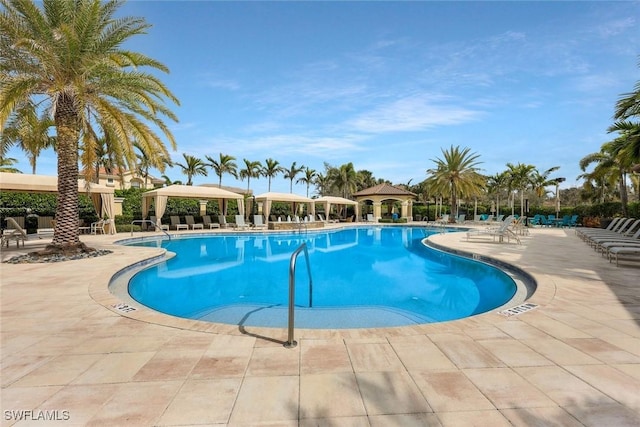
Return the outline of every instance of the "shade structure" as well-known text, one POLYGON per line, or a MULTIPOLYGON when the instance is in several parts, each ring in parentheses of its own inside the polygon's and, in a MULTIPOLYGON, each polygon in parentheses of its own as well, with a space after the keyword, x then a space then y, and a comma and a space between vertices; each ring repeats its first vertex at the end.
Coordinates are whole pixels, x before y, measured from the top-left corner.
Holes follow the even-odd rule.
POLYGON ((313 200, 315 204, 322 204, 324 207, 324 211, 328 218, 329 211, 332 205, 345 206, 350 205, 355 206, 355 213, 356 221, 359 221, 360 216, 359 213, 359 203, 353 200, 348 199, 340 197, 332 196, 324 196, 313 200))
POLYGON ((290 202, 295 206, 300 203, 308 204, 308 212, 315 216, 315 207, 314 200, 305 196, 301 196, 291 193, 284 193, 268 192, 255 196, 256 202, 263 202, 263 214, 268 222, 269 218, 271 206, 273 201, 286 202, 290 202))
MULTIPOLYGON (((23 174, 17 174, 0 172, 0 191, 30 192, 37 193, 58 193, 58 178, 54 176, 23 174)), ((79 193, 86 193, 91 199, 96 211, 100 217, 106 217, 113 221, 115 212, 114 188, 78 179, 78 189, 79 193)), ((109 233, 115 234, 115 227, 109 227, 109 233)))
POLYGON ((159 222, 166 209, 167 201, 169 197, 197 199, 200 200, 218 200, 221 206, 225 206, 222 213, 226 215, 226 206, 225 201, 232 199, 237 201, 239 213, 244 216, 244 196, 230 191, 215 187, 203 186, 191 186, 174 184, 166 187, 153 190, 143 193, 142 198, 142 214, 143 218, 147 218, 151 204, 155 205, 155 213, 159 222))

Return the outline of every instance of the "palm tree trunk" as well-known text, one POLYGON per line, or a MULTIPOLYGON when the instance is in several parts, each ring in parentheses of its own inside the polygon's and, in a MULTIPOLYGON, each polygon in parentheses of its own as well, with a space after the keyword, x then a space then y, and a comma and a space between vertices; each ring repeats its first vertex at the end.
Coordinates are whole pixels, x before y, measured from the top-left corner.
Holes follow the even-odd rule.
POLYGON ((55 120, 57 132, 58 182, 58 193, 56 211, 56 223, 51 250, 74 250, 80 246, 78 223, 79 212, 78 197, 78 154, 79 124, 77 114, 72 99, 63 96, 59 99, 55 116, 55 120))

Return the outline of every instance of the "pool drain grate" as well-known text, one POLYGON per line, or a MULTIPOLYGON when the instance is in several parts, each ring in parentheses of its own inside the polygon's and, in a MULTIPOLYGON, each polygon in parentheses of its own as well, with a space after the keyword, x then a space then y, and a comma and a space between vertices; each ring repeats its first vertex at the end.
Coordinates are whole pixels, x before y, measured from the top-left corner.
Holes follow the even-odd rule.
POLYGON ((518 315, 531 310, 537 307, 538 307, 538 305, 531 303, 524 303, 517 306, 498 312, 498 314, 500 314, 507 317, 518 315))

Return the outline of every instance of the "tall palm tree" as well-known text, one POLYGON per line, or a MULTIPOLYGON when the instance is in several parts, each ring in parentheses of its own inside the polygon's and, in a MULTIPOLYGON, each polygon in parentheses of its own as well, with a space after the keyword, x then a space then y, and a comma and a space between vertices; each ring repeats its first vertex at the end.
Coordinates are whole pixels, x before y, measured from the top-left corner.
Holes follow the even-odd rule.
POLYGON ((25 107, 15 112, 10 117, 0 137, 0 144, 4 147, 9 147, 13 145, 18 145, 27 155, 32 170, 32 174, 36 174, 37 159, 43 150, 55 146, 55 137, 49 135, 49 129, 55 124, 50 116, 44 111, 39 117, 34 106, 29 102, 25 107))
MULTIPOLYGON (((622 95, 616 104, 615 115, 616 122, 607 130, 610 132, 619 132, 624 135, 624 139, 620 141, 621 146, 618 151, 623 151, 632 158, 633 162, 640 163, 640 122, 631 120, 640 117, 640 79, 635 83, 633 92, 622 95)), ((640 68, 640 55, 638 65, 640 68)))
POLYGON ((308 167, 304 167, 306 168, 302 171, 304 172, 304 176, 296 181, 296 183, 304 183, 306 186, 306 197, 309 197, 309 189, 310 185, 314 182, 314 178, 315 178, 317 174, 315 170, 308 167))
POLYGON ((451 208, 451 215, 449 220, 453 223, 458 215, 458 199, 462 196, 472 196, 480 194, 485 185, 485 179, 479 172, 479 155, 475 153, 471 153, 469 148, 465 148, 461 150, 459 146, 454 147, 452 145, 448 150, 442 149, 443 158, 432 159, 435 163, 437 167, 427 170, 427 174, 430 175, 427 180, 432 193, 438 193, 450 196, 451 208))
POLYGON ((191 186, 192 184, 192 178, 199 175, 202 176, 208 176, 207 168, 207 164, 200 159, 194 156, 183 153, 184 160, 185 160, 184 164, 179 162, 175 162, 175 165, 180 167, 182 169, 182 173, 187 176, 187 181, 186 185, 191 186))
POLYGON ((316 191, 320 196, 324 196, 329 195, 329 190, 331 186, 331 180, 329 176, 324 175, 321 173, 317 173, 313 183, 316 187, 316 191))
POLYGON ((560 182, 563 182, 565 178, 558 182, 559 178, 549 178, 549 175, 553 172, 558 170, 561 168, 558 166, 554 166, 541 173, 535 169, 533 172, 531 178, 531 183, 533 190, 538 197, 543 197, 547 194, 546 187, 551 185, 555 185, 560 182))
POLYGON ((506 171, 501 173, 496 173, 495 175, 487 177, 487 190, 489 195, 495 195, 496 198, 495 203, 495 214, 499 216, 500 206, 500 199, 502 194, 507 190, 508 186, 508 179, 506 171))
POLYGON ((272 178, 274 178, 285 170, 280 166, 278 161, 271 159, 273 158, 269 158, 265 160, 265 164, 261 172, 262 175, 268 178, 268 191, 271 192, 271 184, 272 178))
MULTIPOLYGON (((533 175, 536 169, 535 166, 519 163, 517 164, 507 163, 507 171, 510 193, 517 189, 520 196, 520 216, 524 216, 524 196, 527 189, 532 185, 533 175)), ((512 197, 512 215, 514 212, 513 196, 512 197)))
POLYGON ((241 169, 239 173, 240 180, 241 179, 247 178, 247 195, 250 190, 250 178, 258 178, 261 176, 262 166, 260 161, 251 161, 245 158, 243 160, 245 164, 245 168, 241 169))
MULTIPOLYGON (((132 141, 136 140, 143 144, 147 153, 168 154, 166 146, 158 134, 145 122, 149 122, 161 131, 175 149, 175 140, 162 117, 177 121, 177 117, 165 106, 166 99, 178 103, 177 99, 153 72, 144 71, 145 67, 164 72, 168 71, 164 65, 140 53, 124 49, 123 45, 136 35, 145 34, 150 26, 141 18, 119 16, 120 1, 114 0, 43 0, 41 6, 30 0, 2 0, 3 11, 0 15, 0 128, 4 128, 7 119, 16 111, 35 99, 52 115, 55 124, 58 167, 58 196, 56 210, 56 225, 52 243, 45 251, 76 251, 88 249, 79 241, 78 218, 78 150, 80 145, 89 157, 97 144, 95 127, 107 129, 117 135, 123 147, 122 153, 131 164, 135 162, 132 141)), ((87 157, 84 171, 90 179, 92 159, 87 157)))
POLYGON ((363 190, 372 187, 376 185, 377 183, 372 172, 367 170, 358 170, 357 173, 357 191, 363 190))
POLYGON ((350 162, 339 166, 341 167, 330 169, 329 174, 331 180, 334 187, 337 188, 343 198, 347 198, 351 196, 352 193, 356 192, 357 188, 358 177, 352 162, 350 162))
POLYGON ((284 178, 290 180, 290 193, 292 193, 292 188, 293 182, 295 178, 298 174, 304 170, 304 166, 297 167, 295 162, 294 161, 289 169, 283 169, 284 174, 284 178))
POLYGON ((230 155, 219 153, 219 159, 215 159, 209 156, 205 156, 208 161, 210 162, 209 165, 214 171, 219 178, 219 187, 223 186, 222 185, 222 176, 225 174, 229 174, 238 179, 237 169, 237 165, 234 161, 236 158, 230 155))

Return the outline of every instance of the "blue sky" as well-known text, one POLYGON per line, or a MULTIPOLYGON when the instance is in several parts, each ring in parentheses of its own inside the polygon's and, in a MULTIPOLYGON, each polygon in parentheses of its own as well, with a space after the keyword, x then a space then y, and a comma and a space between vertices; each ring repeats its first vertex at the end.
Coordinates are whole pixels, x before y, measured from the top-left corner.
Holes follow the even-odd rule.
MULTIPOLYGON (((245 159, 262 161, 271 157, 287 168, 294 162, 324 173, 324 162, 337 166, 349 162, 393 183, 420 182, 443 148, 459 145, 479 154, 483 173, 491 175, 506 170, 506 162, 532 164, 542 171, 554 166, 562 167, 553 177, 567 177, 563 187, 578 186, 579 160, 615 136, 607 133, 616 100, 639 80, 640 28, 640 2, 297 2, 131 1, 122 8, 123 14, 143 17, 153 26, 147 35, 135 38, 127 46, 163 62, 172 72, 161 78, 180 100, 181 106, 173 108, 181 122, 169 124, 179 144, 171 158, 181 162, 183 154, 218 157, 219 152, 236 156, 239 167, 245 159)), ((38 160, 38 173, 56 175, 55 155, 48 151, 38 160)), ((280 176, 273 181, 271 191, 289 192, 289 181, 280 176)), ((31 172, 25 157, 16 149, 9 156, 20 160, 19 168, 26 173, 31 172)), ((250 181, 255 194, 267 191, 267 178, 250 181)), ((246 188, 246 183, 225 175, 222 184, 246 188)), ((178 167, 165 171, 173 179, 187 180, 178 167)), ((195 184, 218 182, 212 171, 208 177, 195 177, 195 184)), ((298 183, 293 192, 304 194, 307 187, 298 183)))

